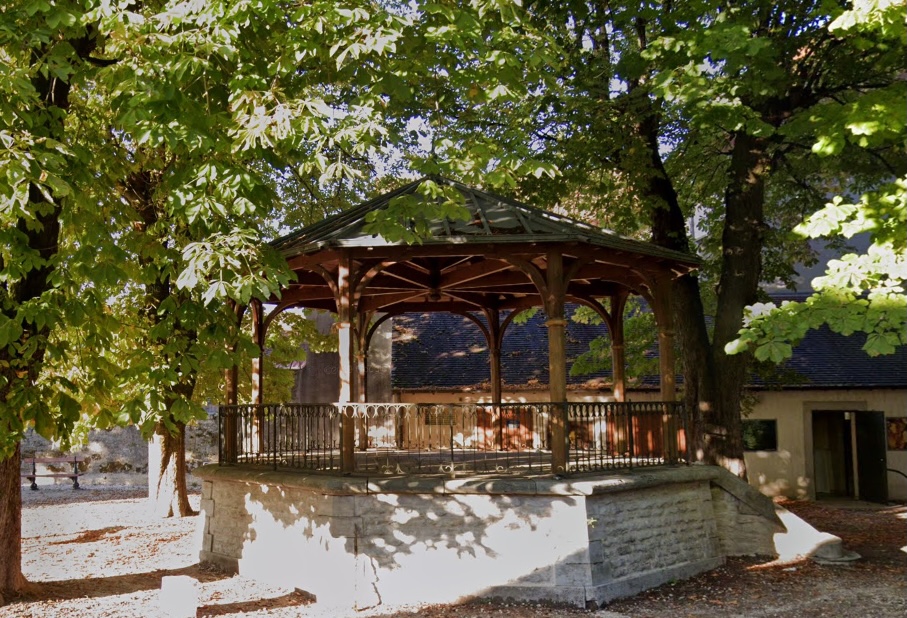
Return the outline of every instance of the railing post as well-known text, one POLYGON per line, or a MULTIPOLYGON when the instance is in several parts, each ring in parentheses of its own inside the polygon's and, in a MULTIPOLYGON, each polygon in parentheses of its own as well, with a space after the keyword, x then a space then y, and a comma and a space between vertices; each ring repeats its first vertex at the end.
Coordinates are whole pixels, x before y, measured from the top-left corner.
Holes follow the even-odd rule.
POLYGON ((675 405, 677 410, 680 415, 683 433, 684 455, 684 459, 687 465, 689 465, 691 460, 690 453, 690 437, 688 427, 688 418, 690 411, 683 402, 677 402, 675 405))
POLYGON ((237 418, 239 411, 236 406, 226 405, 218 406, 219 464, 236 464, 238 461, 238 427, 237 418))
POLYGON ((272 465, 274 470, 277 470, 279 458, 280 444, 278 423, 282 406, 278 405, 271 408, 272 425, 271 440, 271 445, 270 450, 272 454, 272 465))
POLYGON ((633 467, 635 455, 634 424, 633 403, 627 403, 627 407, 625 409, 627 420, 628 457, 629 455, 628 462, 629 467, 633 467))
POLYGON ((350 473, 355 471, 355 439, 356 421, 353 404, 347 402, 338 404, 340 414, 341 436, 341 470, 345 473, 350 473))
POLYGON ((218 452, 218 465, 224 465, 224 454, 226 438, 224 430, 223 413, 223 405, 218 406, 217 419, 217 430, 218 452))

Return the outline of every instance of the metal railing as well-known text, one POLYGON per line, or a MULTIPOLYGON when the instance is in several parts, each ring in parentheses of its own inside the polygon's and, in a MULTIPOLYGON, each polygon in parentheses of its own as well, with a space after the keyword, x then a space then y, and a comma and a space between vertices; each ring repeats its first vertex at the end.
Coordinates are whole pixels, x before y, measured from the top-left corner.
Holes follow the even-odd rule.
POLYGON ((219 460, 221 464, 251 464, 324 471, 349 471, 391 474, 482 472, 549 472, 551 465, 551 420, 566 417, 569 471, 588 471, 683 463, 687 462, 686 423, 681 403, 611 403, 427 404, 382 403, 282 404, 221 406, 219 410, 219 460))

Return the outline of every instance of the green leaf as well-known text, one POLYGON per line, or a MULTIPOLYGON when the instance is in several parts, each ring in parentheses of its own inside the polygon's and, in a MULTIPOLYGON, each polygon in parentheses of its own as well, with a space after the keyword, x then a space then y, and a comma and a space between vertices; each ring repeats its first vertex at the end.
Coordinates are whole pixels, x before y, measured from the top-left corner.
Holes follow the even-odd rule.
POLYGON ((775 363, 779 363, 792 356, 792 348, 790 344, 780 341, 771 341, 764 344, 758 345, 755 350, 754 354, 757 360, 762 361, 770 360, 775 363))
POLYGON ((0 313, 0 349, 1 349, 14 342, 18 341, 23 334, 23 330, 20 324, 17 320, 10 319, 0 313))

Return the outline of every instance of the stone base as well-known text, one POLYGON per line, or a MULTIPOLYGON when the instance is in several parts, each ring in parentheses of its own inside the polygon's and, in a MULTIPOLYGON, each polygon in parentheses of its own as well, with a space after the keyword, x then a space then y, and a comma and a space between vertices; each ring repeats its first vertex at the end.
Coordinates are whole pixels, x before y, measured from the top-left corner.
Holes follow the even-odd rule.
POLYGON ((636 574, 600 585, 593 588, 591 596, 598 605, 606 604, 618 599, 628 597, 672 581, 680 580, 692 577, 700 573, 720 567, 725 563, 725 557, 714 557, 649 572, 636 574))
POLYGON ((472 598, 499 598, 566 603, 578 606, 597 605, 720 566, 730 551, 742 554, 766 553, 775 532, 783 529, 769 500, 722 469, 708 466, 663 468, 571 477, 567 481, 550 477, 390 477, 364 478, 272 471, 256 468, 207 466, 194 471, 203 480, 201 560, 253 578, 311 592, 320 603, 364 608, 383 604, 440 603, 472 598))

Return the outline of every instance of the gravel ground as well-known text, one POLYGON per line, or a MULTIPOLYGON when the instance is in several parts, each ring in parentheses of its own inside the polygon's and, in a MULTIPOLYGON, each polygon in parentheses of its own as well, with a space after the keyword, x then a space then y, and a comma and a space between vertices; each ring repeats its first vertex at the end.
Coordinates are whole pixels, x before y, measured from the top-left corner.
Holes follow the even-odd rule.
POLYGON ((782 564, 749 558, 732 558, 724 567, 689 580, 672 583, 597 610, 493 602, 374 609, 360 612, 342 612, 321 606, 304 592, 268 586, 197 565, 196 518, 161 520, 146 515, 144 487, 92 486, 77 492, 60 485, 33 492, 23 486, 23 571, 34 587, 25 597, 0 609, 0 618, 53 618, 75 616, 102 618, 164 617, 158 606, 158 594, 163 576, 184 574, 199 580, 199 616, 269 617, 384 616, 422 616, 433 618, 488 616, 515 618, 586 615, 600 618, 697 617, 767 617, 904 618, 907 608, 907 507, 852 502, 818 503, 790 502, 783 505, 822 530, 841 536, 847 548, 859 552, 864 558, 847 566, 824 566, 808 561, 782 564))

